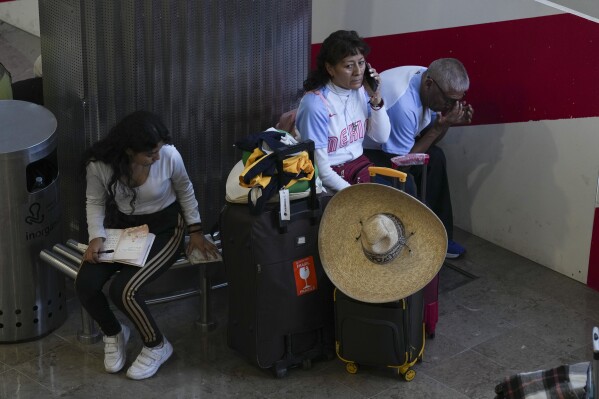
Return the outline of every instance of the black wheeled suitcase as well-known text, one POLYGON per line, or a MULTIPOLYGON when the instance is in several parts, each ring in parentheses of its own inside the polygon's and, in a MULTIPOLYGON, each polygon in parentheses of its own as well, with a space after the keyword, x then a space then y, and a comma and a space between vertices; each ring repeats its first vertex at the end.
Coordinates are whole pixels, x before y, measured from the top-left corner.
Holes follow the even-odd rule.
MULTIPOLYGON (((288 368, 299 366, 309 368, 313 359, 334 357, 333 287, 321 265, 318 249, 318 231, 323 201, 317 198, 313 178, 310 182, 310 194, 307 198, 290 201, 290 219, 282 221, 280 203, 268 203, 258 216, 250 212, 247 204, 226 204, 221 213, 220 222, 223 258, 228 281, 229 310, 227 338, 228 346, 245 356, 248 360, 261 368, 270 368, 276 377, 286 376, 288 368)), ((281 158, 301 150, 308 150, 313 161, 314 144, 310 141, 276 151, 281 158)))
POLYGON ((415 376, 415 371, 410 368, 422 358, 424 350, 424 340, 423 310, 424 296, 422 290, 406 298, 393 302, 378 304, 368 303, 354 300, 335 288, 335 321, 337 348, 337 355, 345 363, 346 371, 352 374, 357 373, 359 365, 384 366, 391 368, 407 381, 411 381, 415 376))
MULTIPOLYGON (((421 289, 405 298, 390 302, 378 303, 365 302, 352 298, 336 287, 335 292, 335 318, 336 354, 345 364, 347 373, 356 374, 360 365, 384 366, 392 369, 407 381, 411 381, 417 374, 411 367, 423 358, 425 343, 425 333, 424 312, 425 290, 421 289)), ((394 187, 403 189, 407 175, 400 171, 382 167, 370 167, 371 176, 380 175, 394 177, 394 187)), ((410 251, 408 238, 406 249, 410 251)))

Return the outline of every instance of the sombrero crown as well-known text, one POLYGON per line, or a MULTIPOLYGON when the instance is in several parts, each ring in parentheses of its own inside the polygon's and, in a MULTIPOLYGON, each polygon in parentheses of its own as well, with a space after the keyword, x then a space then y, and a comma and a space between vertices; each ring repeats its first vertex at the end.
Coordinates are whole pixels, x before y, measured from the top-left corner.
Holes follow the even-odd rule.
POLYGON ((443 263, 447 247, 447 236, 444 226, 435 214, 418 200, 392 187, 370 183, 351 186, 337 193, 330 201, 324 212, 319 229, 319 250, 323 268, 335 286, 347 295, 357 300, 372 303, 392 302, 406 297, 420 290, 435 277, 443 263))

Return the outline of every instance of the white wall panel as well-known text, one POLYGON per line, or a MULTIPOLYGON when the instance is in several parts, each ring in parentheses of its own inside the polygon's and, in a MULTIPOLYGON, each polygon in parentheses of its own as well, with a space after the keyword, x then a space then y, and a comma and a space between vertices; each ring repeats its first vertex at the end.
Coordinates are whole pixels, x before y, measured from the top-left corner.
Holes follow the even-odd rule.
POLYGON ((447 155, 455 223, 462 228, 521 255, 582 282, 586 282, 597 183, 599 136, 596 131, 599 118, 547 121, 453 128, 442 143, 447 155))
POLYGON ((332 32, 339 29, 354 29, 362 36, 369 37, 470 25, 492 22, 556 14, 562 12, 532 0, 422 0, 418 1, 408 0, 314 0, 312 14, 312 43, 320 43, 332 32))

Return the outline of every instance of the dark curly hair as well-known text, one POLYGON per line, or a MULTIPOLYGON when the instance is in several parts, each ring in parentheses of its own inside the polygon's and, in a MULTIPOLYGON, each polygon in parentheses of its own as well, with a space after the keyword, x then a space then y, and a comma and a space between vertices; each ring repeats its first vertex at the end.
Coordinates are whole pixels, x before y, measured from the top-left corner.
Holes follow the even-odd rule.
POLYGON ((366 56, 370 51, 369 45, 360 37, 356 31, 339 30, 329 35, 322 44, 317 59, 317 64, 316 69, 311 71, 303 84, 304 90, 309 91, 314 90, 327 84, 330 79, 330 77, 326 69, 326 63, 334 65, 341 61, 344 57, 360 54, 366 56))
POLYGON ((172 140, 171 135, 159 116, 147 111, 135 111, 125 117, 109 131, 108 135, 95 143, 85 152, 83 160, 84 165, 83 171, 89 163, 98 161, 108 164, 112 169, 113 173, 108 184, 108 196, 106 200, 106 216, 110 221, 117 209, 115 198, 118 180, 126 184, 123 185, 130 197, 130 203, 133 210, 137 192, 132 187, 132 174, 130 166, 130 158, 126 150, 130 150, 134 153, 149 152, 156 148, 159 143, 170 144, 172 140))

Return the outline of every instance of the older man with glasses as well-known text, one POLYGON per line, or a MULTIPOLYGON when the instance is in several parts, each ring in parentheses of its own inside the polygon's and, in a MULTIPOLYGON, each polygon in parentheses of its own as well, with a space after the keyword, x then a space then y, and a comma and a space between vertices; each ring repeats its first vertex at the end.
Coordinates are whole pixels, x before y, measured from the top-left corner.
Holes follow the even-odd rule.
MULTIPOLYGON (((450 127, 457 124, 469 124, 473 116, 473 108, 463 100, 469 85, 469 79, 465 68, 459 60, 451 58, 442 58, 432 62, 428 68, 420 66, 403 66, 381 72, 380 76, 384 84, 381 89, 381 95, 386 105, 391 124, 391 133, 387 142, 381 145, 368 140, 364 142, 366 156, 380 166, 392 167, 390 159, 396 156, 412 153, 427 153, 430 157, 427 169, 426 190, 426 203, 441 220, 446 228, 448 236, 447 258, 457 258, 465 252, 464 248, 453 240, 453 215, 446 169, 446 160, 443 151, 436 145, 445 135, 450 127)), ((422 166, 412 166, 409 170, 414 179, 420 193, 422 166)), ((408 186, 408 191, 415 195, 417 190, 408 186)))

